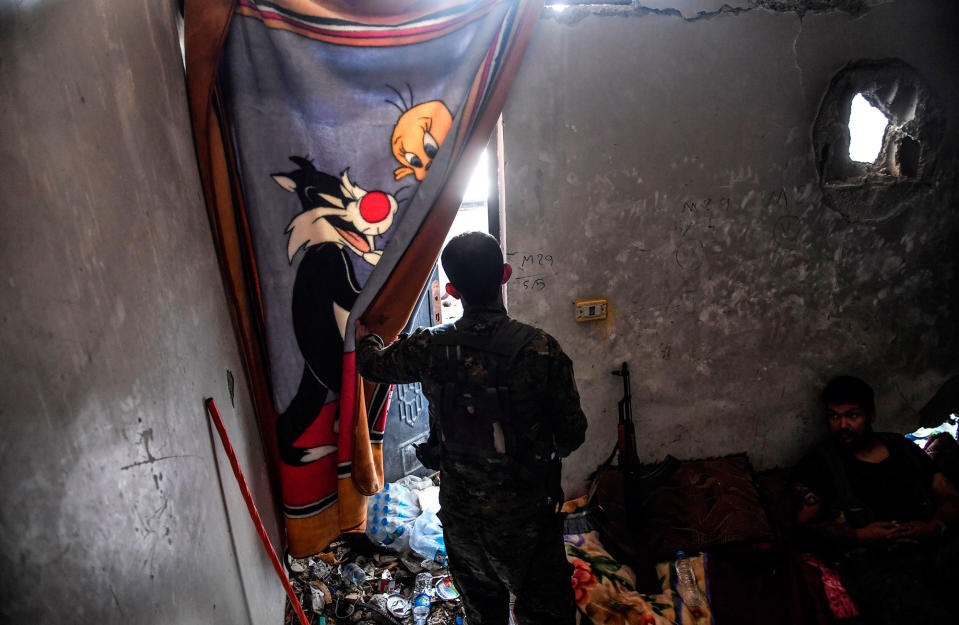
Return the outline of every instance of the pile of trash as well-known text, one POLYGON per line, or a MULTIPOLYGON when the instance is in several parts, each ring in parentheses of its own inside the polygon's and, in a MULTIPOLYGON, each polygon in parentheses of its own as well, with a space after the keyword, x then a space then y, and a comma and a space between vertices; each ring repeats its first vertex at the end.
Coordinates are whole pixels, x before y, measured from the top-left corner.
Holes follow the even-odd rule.
MULTIPOLYGON (((348 534, 331 544, 327 551, 307 558, 287 558, 287 568, 295 592, 312 625, 365 624, 402 625, 462 625, 464 613, 458 592, 446 567, 447 559, 441 524, 437 516, 439 487, 431 479, 408 476, 396 482, 386 484, 383 490, 368 499, 366 534, 348 534)), ((285 621, 286 625, 299 625, 293 606, 287 603, 285 621)))

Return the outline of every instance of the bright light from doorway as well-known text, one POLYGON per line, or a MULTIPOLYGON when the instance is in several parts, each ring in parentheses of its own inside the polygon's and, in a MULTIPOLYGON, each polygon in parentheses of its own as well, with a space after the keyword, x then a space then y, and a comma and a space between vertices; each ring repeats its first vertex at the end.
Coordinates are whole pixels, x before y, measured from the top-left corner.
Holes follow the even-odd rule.
POLYGON ((471 176, 466 190, 463 197, 463 203, 480 202, 485 202, 488 200, 489 182, 487 155, 486 151, 484 150, 471 176))
POLYGON ((883 113, 873 106, 859 92, 852 101, 849 119, 850 140, 849 147, 849 156, 852 161, 867 163, 874 163, 878 157, 881 150, 886 128, 888 124, 888 119, 883 113))
MULTIPOLYGON (((489 178, 490 165, 487 153, 484 149, 472 174, 462 201, 461 205, 444 242, 443 247, 456 235, 470 231, 478 231, 489 232, 488 197, 490 183, 489 178)), ((442 323, 454 321, 463 315, 462 303, 446 294, 445 287, 449 280, 440 264, 441 301, 442 309, 442 323)))

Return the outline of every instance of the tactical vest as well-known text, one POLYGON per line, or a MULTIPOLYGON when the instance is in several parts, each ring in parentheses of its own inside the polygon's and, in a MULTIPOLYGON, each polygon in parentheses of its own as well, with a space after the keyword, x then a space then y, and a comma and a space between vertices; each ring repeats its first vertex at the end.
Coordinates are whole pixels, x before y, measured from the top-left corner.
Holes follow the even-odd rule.
POLYGON ((518 428, 512 414, 508 384, 512 367, 519 352, 537 336, 537 329, 509 318, 490 335, 480 335, 470 331, 473 324, 466 320, 436 328, 432 332, 431 347, 442 385, 437 437, 442 457, 468 458, 478 463, 495 464, 533 486, 549 486, 556 465, 553 443, 533 440, 518 428))

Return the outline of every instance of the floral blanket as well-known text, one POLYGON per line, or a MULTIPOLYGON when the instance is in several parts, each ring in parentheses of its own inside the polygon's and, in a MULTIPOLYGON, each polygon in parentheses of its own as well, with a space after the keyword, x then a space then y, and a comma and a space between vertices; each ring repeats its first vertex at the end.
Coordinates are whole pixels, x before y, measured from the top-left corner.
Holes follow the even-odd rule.
POLYGON ((689 607, 685 605, 675 589, 675 576, 671 561, 659 563, 656 568, 663 592, 653 595, 640 594, 635 589, 635 575, 632 570, 613 559, 602 544, 596 530, 578 534, 565 535, 567 556, 574 568, 572 581, 581 624, 592 623, 598 625, 712 625, 713 619, 708 603, 709 591, 706 570, 707 558, 705 554, 690 558, 702 595, 706 600, 702 606, 689 607))

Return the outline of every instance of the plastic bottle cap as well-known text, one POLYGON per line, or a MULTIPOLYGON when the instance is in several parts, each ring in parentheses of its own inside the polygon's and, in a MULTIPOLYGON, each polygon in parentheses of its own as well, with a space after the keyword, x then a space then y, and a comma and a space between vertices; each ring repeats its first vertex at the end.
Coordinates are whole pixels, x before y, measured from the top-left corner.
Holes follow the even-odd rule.
POLYGON ((683 550, 679 550, 678 552, 677 550, 677 558, 682 558, 686 556, 685 552, 683 550))

